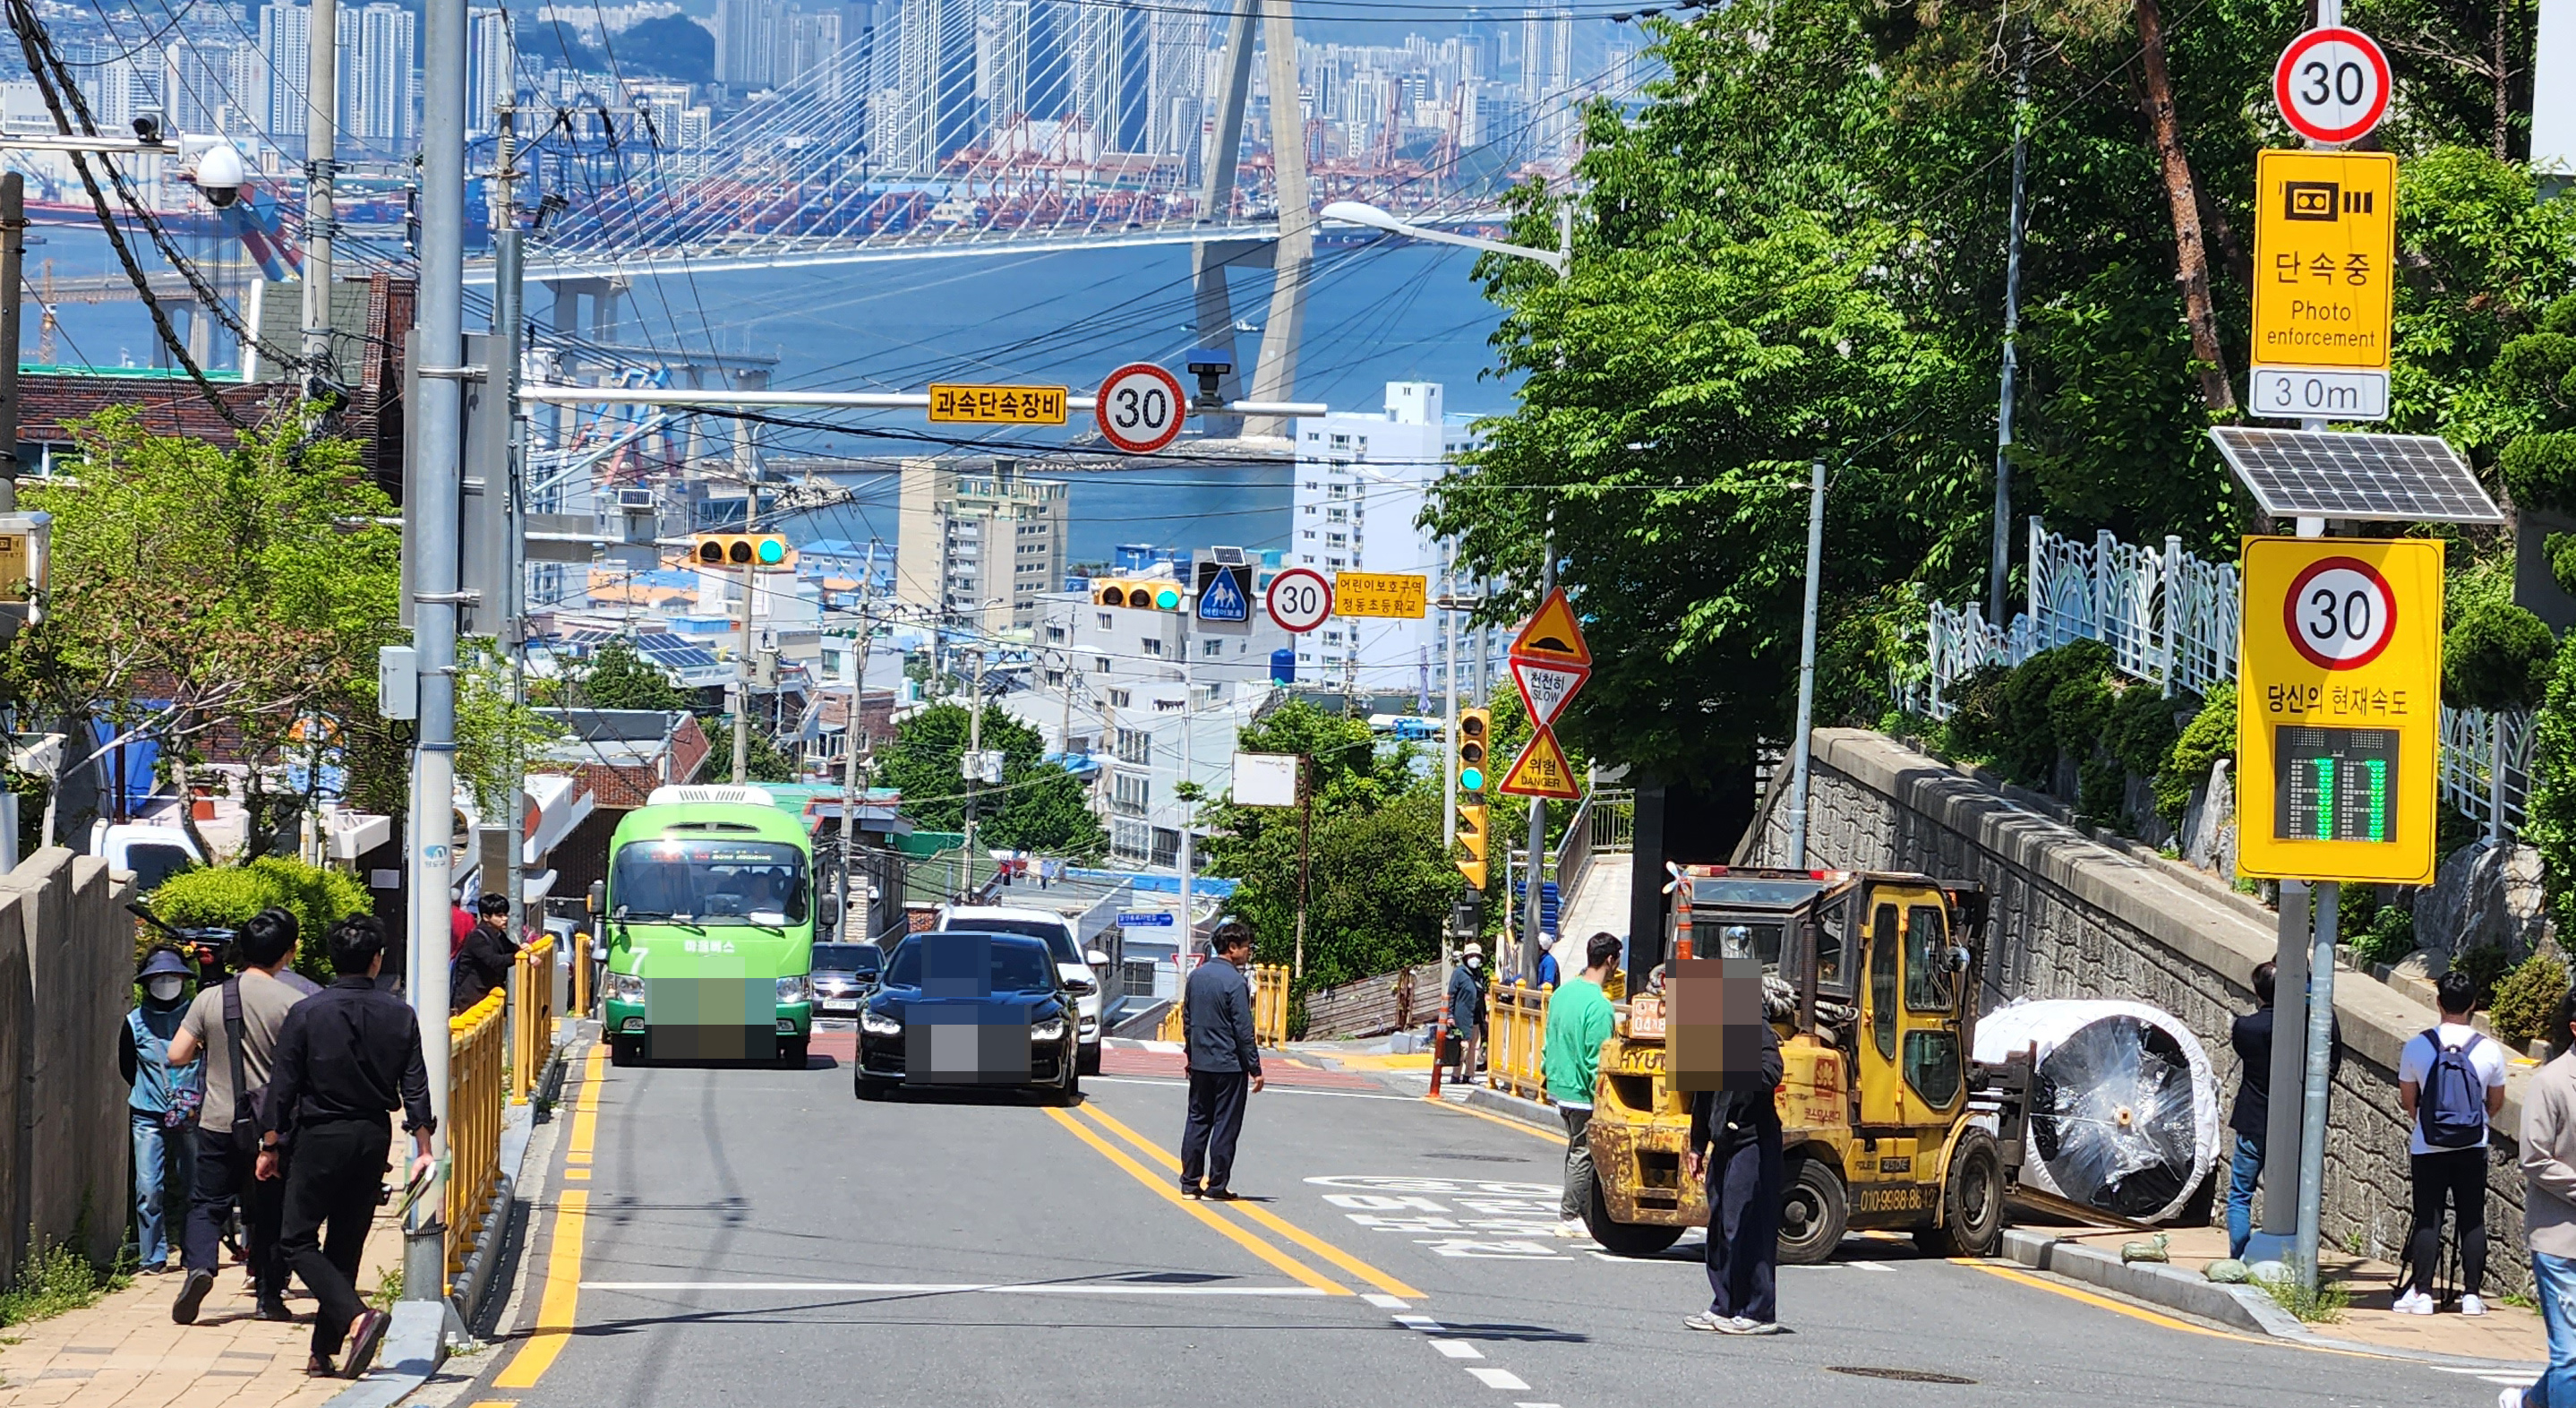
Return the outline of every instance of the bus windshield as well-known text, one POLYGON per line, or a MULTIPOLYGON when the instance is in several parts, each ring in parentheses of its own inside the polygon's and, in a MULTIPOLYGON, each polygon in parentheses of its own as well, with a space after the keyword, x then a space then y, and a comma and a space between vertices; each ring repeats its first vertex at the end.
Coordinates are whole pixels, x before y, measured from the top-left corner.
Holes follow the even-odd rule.
POLYGON ((630 843, 618 851, 608 884, 612 916, 640 922, 668 920, 706 925, 802 925, 808 917, 806 864, 799 849, 791 844, 743 839, 677 836, 630 843))

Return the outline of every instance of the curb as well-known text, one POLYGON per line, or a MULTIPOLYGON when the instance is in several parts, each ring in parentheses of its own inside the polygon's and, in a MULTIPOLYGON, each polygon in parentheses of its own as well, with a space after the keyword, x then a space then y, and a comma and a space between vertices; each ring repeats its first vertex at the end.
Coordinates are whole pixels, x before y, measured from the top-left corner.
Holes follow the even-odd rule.
POLYGON ((1519 1122, 1561 1138, 1565 1130, 1563 1119, 1555 1107, 1472 1083, 1467 1088, 1466 1104, 1519 1122))
POLYGON ((2465 1369, 2529 1372, 2545 1367, 2545 1361, 2492 1360, 2372 1344, 2320 1335, 2283 1309, 2257 1286, 2212 1283, 2196 1273, 2160 1263, 2122 1263, 2116 1255, 2042 1231, 2006 1228, 1997 1258, 2245 1332, 2321 1348, 2465 1369))

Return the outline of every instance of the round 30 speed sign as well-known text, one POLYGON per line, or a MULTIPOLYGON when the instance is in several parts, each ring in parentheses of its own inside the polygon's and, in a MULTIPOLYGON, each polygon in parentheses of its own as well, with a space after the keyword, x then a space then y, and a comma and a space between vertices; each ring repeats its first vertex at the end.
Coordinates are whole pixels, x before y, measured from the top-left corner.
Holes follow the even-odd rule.
POLYGON ((2300 135, 2318 143, 2338 145, 2354 141, 2373 130, 2385 114, 2390 101, 2391 71, 2383 50, 2365 34, 2349 28, 2329 27, 2305 31, 2286 48, 2276 66, 2274 85, 2276 100, 2286 121, 2300 135))
POLYGON ((1095 414, 1101 434, 1115 447, 1130 454, 1150 454, 1167 446, 1179 436, 1188 405, 1178 379, 1158 365, 1139 362, 1119 367, 1104 380, 1098 393, 1095 414))
POLYGON ((2283 607, 2290 642, 2308 662, 2328 670, 2352 670, 2375 660, 2391 641, 2396 615, 2395 595, 2387 579, 2372 565, 2352 557, 2330 557, 2312 563, 2295 577, 2283 607))
POLYGON ((1293 634, 1308 632, 1320 626, 1332 613, 1333 589, 1324 577, 1310 569, 1299 567, 1285 570, 1274 577, 1265 595, 1265 609, 1272 620, 1284 630, 1293 634))

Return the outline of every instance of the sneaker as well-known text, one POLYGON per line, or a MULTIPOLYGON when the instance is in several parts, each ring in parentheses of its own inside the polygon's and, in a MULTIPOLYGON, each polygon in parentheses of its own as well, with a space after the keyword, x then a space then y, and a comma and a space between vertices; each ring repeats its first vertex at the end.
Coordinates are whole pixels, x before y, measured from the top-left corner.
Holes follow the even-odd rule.
POLYGON ((1194 1183, 1184 1183, 1179 1187, 1183 1197, 1189 1199, 1198 1199, 1204 1196, 1201 1186, 1194 1183))
POLYGON ((1589 1238, 1591 1234, 1587 1222, 1580 1218, 1568 1218, 1560 1221, 1555 1230, 1555 1236, 1571 1239, 1589 1238))
POLYGON ((357 1379, 364 1375, 381 1345, 390 1324, 390 1318, 385 1312, 370 1309, 361 1312, 350 1327, 348 1348, 340 1370, 342 1378, 357 1379))
POLYGON ((268 1322, 287 1323, 294 1321, 295 1315, 282 1299, 262 1300, 255 1313, 257 1320, 268 1322))
POLYGON ((1218 1201, 1235 1201, 1241 1197, 1229 1188, 1220 1186, 1210 1186, 1205 1190, 1203 1195, 1207 1200, 1218 1201))
POLYGON ((1738 1326, 1737 1333, 1750 1336, 1765 1336, 1785 1333, 1785 1328, 1776 1321, 1758 1321, 1738 1316, 1735 1322, 1738 1326))
POLYGON ((188 1272, 182 1288, 172 1306, 172 1318, 176 1324, 191 1325, 195 1322, 200 1307, 216 1281, 213 1272, 200 1269, 193 1269, 188 1272))
POLYGON ((1735 1321, 1730 1318, 1720 1317, 1711 1312, 1703 1311, 1684 1317, 1682 1323, 1686 1329, 1706 1332, 1733 1333, 1735 1321))
POLYGON ((2435 1313, 2435 1304, 2427 1293, 2411 1290, 2394 1299, 2391 1309, 2396 1313, 2429 1317, 2435 1313))
POLYGON ((2465 1293, 2460 1296, 2459 1309, 2461 1314, 2469 1316, 2484 1316, 2487 1310, 2481 1298, 2473 1293, 2465 1293))
POLYGON ((2515 1386, 2500 1389, 2498 1399, 2498 1408, 2524 1408, 2526 1389, 2515 1386))
POLYGON ((305 1371, 309 1377, 338 1377, 338 1372, 327 1357, 316 1354, 309 1356, 307 1366, 305 1371))

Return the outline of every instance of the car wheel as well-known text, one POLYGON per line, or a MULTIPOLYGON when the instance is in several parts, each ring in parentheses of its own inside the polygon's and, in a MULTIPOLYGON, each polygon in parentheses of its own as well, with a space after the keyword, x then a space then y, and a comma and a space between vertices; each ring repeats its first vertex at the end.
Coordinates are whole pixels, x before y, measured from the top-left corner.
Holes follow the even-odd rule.
POLYGON ((1060 1063, 1061 1073, 1059 1080, 1051 1089, 1049 1093, 1052 1104, 1069 1107, 1079 1104, 1081 1096, 1079 1079, 1080 1075, 1080 1062, 1078 1051, 1068 1053, 1067 1058, 1060 1063))
POLYGON ((1781 1265, 1813 1265, 1825 1262, 1838 1248, 1847 1226, 1848 1196, 1839 1174, 1828 1161, 1814 1157, 1792 1158, 1783 1181, 1785 1186, 1776 1254, 1781 1265))
POLYGON ((810 1045, 810 1038, 802 1036, 780 1041, 777 1060, 780 1067, 792 1070, 801 1070, 807 1068, 810 1045))
POLYGON ((1079 1073, 1085 1075, 1096 1075, 1100 1073, 1103 1047, 1098 1044, 1081 1048, 1078 1060, 1079 1073))

